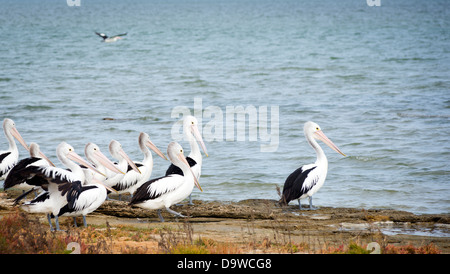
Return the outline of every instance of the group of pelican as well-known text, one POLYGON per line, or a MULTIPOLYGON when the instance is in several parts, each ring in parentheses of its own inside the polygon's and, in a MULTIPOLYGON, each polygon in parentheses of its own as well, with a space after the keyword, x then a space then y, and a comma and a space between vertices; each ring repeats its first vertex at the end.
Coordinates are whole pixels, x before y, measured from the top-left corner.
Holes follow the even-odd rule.
POLYGON ((106 157, 95 143, 87 143, 84 150, 87 161, 77 154, 72 146, 63 141, 56 147, 56 156, 65 168, 56 167, 41 151, 38 144, 31 142, 29 147, 16 128, 15 123, 9 118, 4 119, 3 128, 10 147, 5 151, 0 151, 0 180, 4 180, 4 189, 15 188, 22 189, 24 193, 15 200, 16 205, 32 191, 39 192, 33 200, 22 203, 21 208, 27 212, 47 214, 50 229, 54 230, 51 219, 55 217, 55 224, 56 230, 60 230, 58 217, 65 216, 75 217, 82 216, 86 227, 86 215, 94 211, 104 203, 109 192, 124 193, 130 193, 132 198, 129 204, 146 209, 157 210, 161 221, 165 221, 161 214, 161 209, 165 209, 176 216, 185 217, 169 208, 189 197, 195 186, 202 191, 199 180, 201 174, 202 156, 198 142, 207 156, 207 150, 198 129, 198 120, 192 116, 185 116, 183 123, 184 135, 190 143, 191 152, 186 159, 182 146, 176 142, 170 142, 167 149, 167 154, 172 164, 167 170, 164 176, 150 180, 153 167, 153 158, 150 149, 163 159, 167 160, 166 156, 152 143, 148 134, 144 132, 139 133, 138 144, 145 158, 140 162, 133 162, 123 149, 118 141, 112 140, 109 145, 109 151, 111 155, 118 163, 114 163, 106 157), (30 153, 30 157, 19 159, 19 151, 14 138, 30 153))
MULTIPOLYGON (((141 132, 138 139, 139 147, 144 155, 143 162, 133 162, 124 151, 119 142, 112 140, 109 145, 110 154, 119 162, 115 165, 102 153, 97 145, 89 142, 85 148, 86 161, 75 152, 73 147, 63 141, 56 149, 58 159, 68 169, 58 168, 39 150, 39 146, 33 143, 28 146, 17 130, 12 119, 4 119, 3 128, 10 146, 8 150, 0 153, 0 178, 5 180, 4 189, 13 187, 20 188, 27 192, 17 198, 16 203, 30 192, 40 190, 40 194, 33 200, 23 203, 21 207, 28 212, 46 213, 52 230, 51 218, 55 217, 56 229, 59 230, 58 216, 83 216, 83 222, 86 227, 86 215, 97 209, 105 200, 109 191, 114 191, 120 194, 128 192, 133 196, 129 204, 146 209, 157 210, 160 220, 164 221, 160 210, 165 209, 176 216, 186 217, 170 209, 171 206, 182 201, 190 195, 195 186, 202 191, 199 181, 201 174, 202 154, 198 145, 199 142, 204 152, 208 156, 206 148, 198 129, 198 120, 192 116, 186 116, 183 122, 184 137, 189 141, 191 152, 186 159, 182 146, 175 142, 168 144, 167 155, 172 163, 163 177, 151 179, 153 164, 151 149, 162 158, 167 160, 163 153, 151 142, 148 134, 141 132), (30 157, 18 161, 19 155, 14 138, 30 152, 30 157)), ((298 200, 299 208, 302 209, 300 199, 309 198, 310 209, 314 209, 311 198, 324 184, 328 168, 328 161, 317 140, 321 141, 340 154, 346 156, 323 132, 317 123, 309 121, 304 124, 303 131, 308 142, 316 152, 317 159, 315 163, 301 166, 289 175, 285 181, 280 201, 280 205, 286 205, 293 200, 298 200)))

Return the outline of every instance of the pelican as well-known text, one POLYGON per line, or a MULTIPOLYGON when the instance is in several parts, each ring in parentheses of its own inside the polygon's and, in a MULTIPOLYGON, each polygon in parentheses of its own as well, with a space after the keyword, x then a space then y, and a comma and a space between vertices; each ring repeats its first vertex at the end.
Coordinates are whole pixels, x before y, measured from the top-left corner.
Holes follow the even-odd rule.
MULTIPOLYGON (((101 151, 99 147, 95 144, 90 142, 91 143, 86 144, 85 149, 85 155, 88 160, 92 163, 94 167, 103 174, 107 174, 107 176, 113 176, 117 174, 126 174, 121 170, 126 170, 126 166, 122 166, 122 168, 113 164, 101 151)), ((108 178, 98 173, 95 173, 93 179, 95 178, 96 180, 103 181, 108 178)), ((126 158, 128 156, 125 154, 126 158)))
POLYGON ((128 34, 126 33, 120 34, 109 37, 106 34, 102 33, 95 32, 96 34, 102 38, 103 38, 103 40, 102 42, 110 43, 111 42, 115 42, 120 39, 124 39, 120 36, 124 36, 128 34))
POLYGON ((137 174, 141 174, 140 170, 134 162, 128 156, 123 149, 121 144, 115 140, 110 141, 109 149, 110 153, 115 159, 119 160, 117 167, 122 170, 126 170, 126 173, 117 174, 113 176, 109 176, 105 182, 104 182, 107 186, 112 188, 117 189, 116 187, 126 175, 130 173, 130 170, 137 174))
POLYGON ((195 186, 202 191, 202 189, 199 183, 183 153, 182 147, 176 142, 171 142, 168 147, 167 152, 169 159, 173 164, 181 169, 184 175, 176 174, 172 174, 168 175, 148 181, 138 188, 129 204, 138 206, 145 209, 158 210, 158 215, 161 221, 161 222, 165 222, 161 214, 161 209, 165 208, 168 212, 180 217, 185 217, 185 216, 170 209, 170 206, 183 200, 189 196, 195 186))
MULTIPOLYGON (((83 170, 76 162, 96 172, 100 172, 90 164, 79 156, 74 150, 75 149, 64 141, 57 146, 57 156, 63 165, 70 169, 70 171, 65 169, 50 166, 46 167, 42 166, 28 166, 20 171, 21 177, 34 176, 39 179, 32 182, 46 190, 31 201, 25 203, 20 207, 24 210, 31 213, 47 213, 47 217, 50 225, 50 229, 53 230, 51 222, 51 213, 55 218, 56 230, 60 230, 59 225, 58 216, 60 209, 67 204, 66 194, 68 190, 67 186, 74 182, 78 181, 84 183, 86 177, 83 170), (61 189, 62 184, 66 189, 61 189)), ((15 201, 17 204, 18 200, 15 201)))
POLYGON ((40 150, 40 147, 37 143, 31 142, 29 148, 30 157, 38 158, 42 159, 40 161, 40 165, 45 166, 55 166, 47 156, 40 150))
POLYGON ((129 168, 126 174, 114 185, 111 186, 120 194, 128 192, 132 195, 141 185, 148 181, 151 175, 153 167, 153 159, 152 154, 149 148, 162 158, 167 160, 163 153, 152 143, 149 136, 147 133, 141 132, 138 139, 139 147, 143 154, 144 154, 144 158, 142 162, 132 163, 138 166, 138 172, 134 169, 129 168))
POLYGON ((310 209, 314 209, 312 202, 312 195, 320 189, 324 183, 327 175, 328 163, 327 159, 322 149, 319 145, 316 140, 321 140, 331 148, 342 155, 346 156, 322 131, 318 124, 309 121, 304 124, 304 133, 308 142, 316 152, 317 158, 316 163, 302 166, 289 175, 286 180, 283 189, 282 197, 279 204, 286 205, 292 200, 298 199, 299 207, 302 210, 300 199, 308 197, 309 201, 310 209))
POLYGON ((9 145, 8 150, 4 151, 0 151, 0 180, 4 180, 8 174, 10 170, 17 162, 19 158, 19 152, 14 139, 15 137, 24 148, 28 151, 29 149, 26 143, 16 128, 14 121, 6 117, 3 122, 3 127, 4 133, 8 141, 9 145))
MULTIPOLYGON (((205 145, 201 136, 198 129, 198 120, 193 116, 188 116, 184 117, 183 124, 183 131, 185 138, 189 141, 190 145, 191 151, 188 157, 186 158, 198 181, 201 175, 202 159, 202 155, 199 147, 197 141, 199 142, 206 156, 208 155, 205 145)), ((171 164, 166 172, 166 176, 170 174, 178 174, 183 175, 181 169, 172 164, 171 164)), ((193 205, 192 204, 192 198, 189 194, 189 204, 193 205)))
POLYGON ((21 173, 23 169, 30 165, 38 167, 41 166, 46 167, 55 165, 40 151, 39 145, 33 142, 34 143, 30 143, 29 150, 30 148, 30 157, 20 160, 10 171, 6 179, 5 178, 4 189, 13 188, 22 189, 24 192, 32 189, 33 190, 40 188, 35 186, 32 182, 28 184, 28 180, 33 180, 34 177, 28 178, 22 178, 21 173))
MULTIPOLYGON (((77 228, 76 217, 82 215, 84 227, 87 227, 86 215, 94 211, 103 204, 107 197, 107 191, 115 191, 115 190, 105 185, 102 181, 95 178, 91 170, 87 169, 83 169, 85 176, 85 183, 83 184, 79 181, 71 182, 65 182, 64 185, 59 185, 59 189, 67 189, 67 204, 65 205, 59 210, 58 217, 63 216, 69 216, 74 218, 74 224, 77 228)), ((112 171, 119 171, 105 156, 100 155, 96 157, 102 158, 102 164, 108 165, 112 171)), ((94 150, 94 153, 98 153, 98 150, 94 150)))

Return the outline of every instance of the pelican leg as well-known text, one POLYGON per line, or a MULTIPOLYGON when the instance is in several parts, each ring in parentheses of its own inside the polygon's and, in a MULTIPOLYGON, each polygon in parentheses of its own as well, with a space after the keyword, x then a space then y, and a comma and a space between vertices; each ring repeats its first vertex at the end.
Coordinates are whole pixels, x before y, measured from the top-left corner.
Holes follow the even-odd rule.
POLYGON ((299 210, 302 210, 301 204, 301 200, 299 199, 298 198, 299 210))
POLYGON ((84 227, 87 227, 86 216, 83 215, 83 221, 84 227))
POLYGON ((55 216, 55 221, 56 231, 61 231, 59 224, 58 216, 55 216))
POLYGON ((312 205, 312 196, 310 196, 309 199, 310 210, 313 210, 318 209, 312 205))
POLYGON ((161 209, 158 209, 157 212, 161 222, 164 222, 164 219, 161 214, 161 209))
POLYGON ((77 227, 76 217, 73 217, 74 225, 74 227, 77 227))
POLYGON ((50 230, 53 231, 53 228, 51 220, 51 215, 49 214, 47 214, 48 221, 50 226, 50 230))
POLYGON ((170 213, 178 217, 187 217, 183 215, 182 214, 172 210, 170 208, 166 207, 166 210, 170 213))
POLYGON ((194 205, 192 201, 192 194, 190 194, 189 197, 189 201, 188 205, 194 205))

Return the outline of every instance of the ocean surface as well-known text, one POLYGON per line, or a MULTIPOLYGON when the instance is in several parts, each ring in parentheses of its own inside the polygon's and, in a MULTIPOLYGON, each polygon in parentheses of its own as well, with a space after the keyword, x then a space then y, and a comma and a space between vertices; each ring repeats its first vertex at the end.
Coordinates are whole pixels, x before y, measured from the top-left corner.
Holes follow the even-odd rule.
MULTIPOLYGON (((180 129, 177 121, 189 112, 199 119, 209 156, 203 159, 201 184, 204 191, 193 190, 193 199, 231 201, 247 199, 279 199, 275 186, 282 187, 287 176, 299 166, 315 162, 315 154, 304 138, 303 124, 310 120, 319 124, 324 132, 348 157, 341 156, 320 142, 329 160, 328 178, 313 200, 315 206, 371 208, 389 208, 420 213, 450 213, 450 3, 445 0, 380 0, 381 6, 369 6, 366 0, 320 1, 294 0, 123 0, 107 1, 79 0, 79 6, 69 6, 66 0, 8 0, 0 2, 0 119, 11 118, 26 141, 39 143, 43 152, 56 163, 55 148, 62 140, 69 143, 83 156, 85 143, 95 142, 108 157, 108 144, 113 139, 118 140, 130 157, 140 162, 143 157, 137 145, 138 132, 145 131, 165 154, 169 141, 177 140, 190 152, 188 142, 179 139, 180 129), (114 43, 102 43, 95 31, 112 35, 127 32, 125 38, 114 43), (246 115, 233 115, 243 109, 246 115)), ((162 176, 170 163, 154 155, 153 177, 162 176)), ((0 135, 0 150, 7 149, 6 139, 0 135)), ((28 156, 23 148, 19 147, 22 158, 28 156)))

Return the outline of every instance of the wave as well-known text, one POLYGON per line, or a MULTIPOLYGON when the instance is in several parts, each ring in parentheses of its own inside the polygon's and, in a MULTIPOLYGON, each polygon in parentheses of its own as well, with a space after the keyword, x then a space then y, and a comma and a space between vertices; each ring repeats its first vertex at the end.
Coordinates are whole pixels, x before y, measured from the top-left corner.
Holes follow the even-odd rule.
POLYGON ((24 105, 23 108, 24 110, 33 111, 49 110, 53 109, 53 107, 48 105, 24 105))
POLYGON ((399 112, 398 111, 397 116, 401 117, 414 118, 450 118, 450 115, 429 114, 414 113, 400 112, 399 112))

